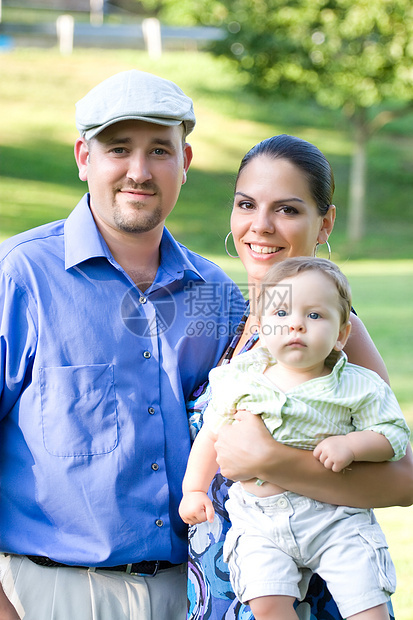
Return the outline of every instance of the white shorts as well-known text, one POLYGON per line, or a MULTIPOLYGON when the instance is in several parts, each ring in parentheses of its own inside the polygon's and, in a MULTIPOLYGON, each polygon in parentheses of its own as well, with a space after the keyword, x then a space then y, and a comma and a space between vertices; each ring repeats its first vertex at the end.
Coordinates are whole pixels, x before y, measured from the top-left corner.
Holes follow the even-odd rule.
POLYGON ((187 583, 186 564, 160 571, 153 577, 144 577, 111 571, 59 567, 53 568, 38 566, 24 556, 5 556, 0 553, 0 578, 6 594, 16 609, 19 616, 27 620, 185 620, 187 612, 187 600, 186 593, 187 583))
POLYGON ((290 492, 265 498, 259 498, 244 491, 240 483, 236 483, 229 490, 229 499, 226 505, 232 524, 224 544, 224 559, 229 565, 232 586, 238 598, 244 603, 254 598, 269 595, 286 595, 302 600, 306 593, 310 577, 315 571, 325 580, 342 616, 347 617, 388 601, 396 586, 395 568, 389 554, 385 537, 372 511, 321 503, 290 492))

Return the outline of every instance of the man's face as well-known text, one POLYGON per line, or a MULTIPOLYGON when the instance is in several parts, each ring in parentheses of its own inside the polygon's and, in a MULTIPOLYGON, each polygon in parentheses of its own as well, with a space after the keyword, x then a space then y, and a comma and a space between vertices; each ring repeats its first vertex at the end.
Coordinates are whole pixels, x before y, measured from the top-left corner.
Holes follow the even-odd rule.
POLYGON ((174 207, 178 198, 181 186, 186 180, 186 173, 192 157, 191 146, 183 144, 183 126, 165 126, 132 120, 119 122, 107 128, 87 143, 82 138, 77 141, 75 149, 80 178, 88 182, 90 194, 90 205, 97 225, 101 232, 141 233, 162 229, 166 218, 174 207))

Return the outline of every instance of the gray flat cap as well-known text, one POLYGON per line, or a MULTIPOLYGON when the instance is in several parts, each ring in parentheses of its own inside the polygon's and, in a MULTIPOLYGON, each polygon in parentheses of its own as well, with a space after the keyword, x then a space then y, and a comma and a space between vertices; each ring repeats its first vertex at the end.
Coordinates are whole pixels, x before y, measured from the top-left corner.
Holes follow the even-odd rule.
POLYGON ((168 126, 178 125, 184 123, 187 135, 193 130, 196 122, 192 102, 177 85, 172 82, 149 73, 133 70, 116 74, 100 83, 76 104, 76 126, 81 135, 87 139, 91 139, 107 127, 122 120, 138 120, 168 126))

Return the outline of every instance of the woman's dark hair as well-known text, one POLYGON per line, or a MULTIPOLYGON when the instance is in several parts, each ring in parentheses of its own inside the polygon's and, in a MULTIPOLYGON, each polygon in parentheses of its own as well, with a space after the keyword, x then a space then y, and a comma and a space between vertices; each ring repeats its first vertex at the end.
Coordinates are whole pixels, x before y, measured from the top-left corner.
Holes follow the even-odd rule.
POLYGON ((309 183, 311 193, 317 205, 320 215, 325 215, 331 205, 335 186, 333 173, 329 163, 321 151, 314 145, 302 139, 285 134, 266 139, 252 147, 242 160, 237 174, 236 185, 243 169, 255 158, 262 155, 267 157, 285 159, 303 171, 309 183))

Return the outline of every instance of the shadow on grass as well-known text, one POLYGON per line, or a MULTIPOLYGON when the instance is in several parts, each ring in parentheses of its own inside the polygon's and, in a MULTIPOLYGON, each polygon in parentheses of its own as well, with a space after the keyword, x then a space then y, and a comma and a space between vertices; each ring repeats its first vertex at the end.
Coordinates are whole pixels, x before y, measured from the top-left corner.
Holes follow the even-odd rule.
POLYGON ((233 199, 233 193, 234 175, 214 172, 209 173, 195 169, 191 169, 188 181, 182 188, 179 200, 175 208, 167 220, 167 226, 178 240, 191 249, 201 254, 224 254, 224 240, 230 228, 230 218, 233 199))
MULTIPOLYGON (((323 148, 333 167, 336 180, 335 203, 337 207, 337 219, 331 242, 335 256, 345 258, 411 258, 411 227, 413 223, 413 211, 411 171, 411 153, 409 149, 398 150, 389 136, 381 137, 370 146, 369 173, 370 184, 367 196, 367 236, 358 246, 350 246, 345 238, 347 212, 349 155, 335 153, 331 155, 323 148), (392 194, 397 186, 397 205, 392 194), (389 157, 395 161, 389 165, 389 157)), ((72 147, 52 140, 44 140, 20 146, 0 147, 0 155, 2 163, 0 182, 0 235, 4 238, 47 222, 66 217, 87 189, 87 185, 79 180, 72 147)), ((182 188, 178 203, 168 219, 167 226, 178 240, 190 248, 202 254, 224 254, 224 240, 229 228, 235 176, 236 172, 203 171, 191 166, 188 182, 182 188)), ((225 156, 237 160, 239 156, 226 152, 225 156)), ((213 150, 219 145, 212 145, 213 150)))
POLYGON ((14 179, 29 180, 57 184, 68 187, 76 187, 79 183, 78 175, 72 147, 57 142, 45 140, 22 146, 13 146, 9 145, 0 147, 1 169, 1 176, 14 179))
POLYGON ((65 218, 86 190, 86 185, 79 180, 72 148, 60 143, 49 141, 41 141, 23 146, 0 146, 1 169, 0 184, 0 238, 4 239, 47 222, 65 218))
MULTIPOLYGON (((5 238, 45 223, 66 217, 87 190, 87 186, 79 180, 72 149, 66 145, 45 141, 39 144, 20 147, 12 146, 2 147, 0 151, 2 166, 0 181, 2 186, 0 206, 0 234, 5 238)), ((224 252, 224 239, 229 229, 229 221, 232 204, 234 175, 226 173, 206 172, 191 168, 188 183, 183 186, 177 205, 168 219, 167 226, 180 242, 200 253, 216 253, 220 254, 224 252)))

